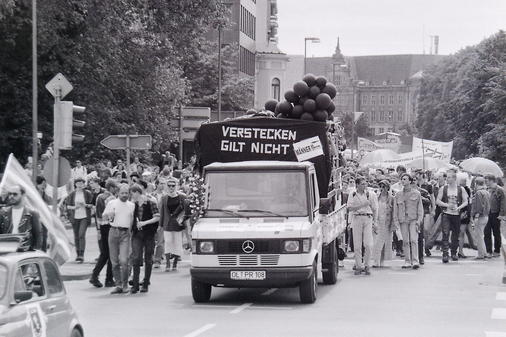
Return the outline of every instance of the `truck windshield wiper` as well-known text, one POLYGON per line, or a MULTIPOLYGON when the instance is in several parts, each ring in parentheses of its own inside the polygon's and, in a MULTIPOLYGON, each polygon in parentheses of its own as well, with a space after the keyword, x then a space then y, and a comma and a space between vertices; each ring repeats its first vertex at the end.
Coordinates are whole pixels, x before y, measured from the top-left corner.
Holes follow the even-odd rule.
POLYGON ((228 214, 234 215, 238 217, 246 217, 243 215, 239 214, 235 211, 224 209, 205 209, 204 211, 206 212, 211 211, 215 211, 222 212, 228 214))
POLYGON ((259 212, 263 213, 268 214, 279 217, 286 217, 288 216, 284 215, 267 210, 253 209, 249 209, 245 210, 239 210, 236 212, 259 212))

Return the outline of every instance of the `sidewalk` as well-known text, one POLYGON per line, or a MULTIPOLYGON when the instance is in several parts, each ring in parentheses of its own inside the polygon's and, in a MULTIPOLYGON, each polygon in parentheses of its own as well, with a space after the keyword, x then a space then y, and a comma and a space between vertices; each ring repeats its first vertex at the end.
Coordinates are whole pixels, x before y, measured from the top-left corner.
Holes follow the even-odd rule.
MULTIPOLYGON (((95 265, 95 260, 99 255, 99 251, 97 237, 97 232, 94 226, 90 226, 86 233, 86 248, 84 258, 84 263, 75 263, 76 253, 72 246, 71 259, 61 266, 60 267, 60 272, 64 281, 81 280, 89 279, 91 277, 92 271, 95 265)), ((190 264, 190 254, 186 254, 182 257, 182 261, 179 263, 179 267, 184 268, 189 268, 190 264)), ((73 243, 73 231, 71 227, 66 227, 68 236, 73 243)), ((105 275, 105 266, 102 272, 102 276, 105 275)))

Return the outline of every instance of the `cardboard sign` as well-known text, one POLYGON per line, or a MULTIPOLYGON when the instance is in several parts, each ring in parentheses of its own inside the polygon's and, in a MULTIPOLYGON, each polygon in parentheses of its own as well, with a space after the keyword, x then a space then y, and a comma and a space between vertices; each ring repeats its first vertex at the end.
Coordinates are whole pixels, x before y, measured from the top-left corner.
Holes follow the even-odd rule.
POLYGON ((319 138, 316 136, 301 141, 293 144, 294 151, 297 157, 298 161, 306 161, 313 158, 324 155, 322 145, 319 138))
POLYGON ((33 337, 47 337, 46 332, 47 328, 46 323, 46 318, 43 313, 41 309, 39 303, 32 305, 26 305, 27 313, 27 319, 31 328, 33 337))

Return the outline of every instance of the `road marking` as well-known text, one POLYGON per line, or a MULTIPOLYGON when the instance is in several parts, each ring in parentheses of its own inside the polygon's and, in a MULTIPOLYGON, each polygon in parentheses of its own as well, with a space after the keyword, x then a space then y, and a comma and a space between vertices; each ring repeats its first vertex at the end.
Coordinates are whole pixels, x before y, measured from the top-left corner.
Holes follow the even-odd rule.
POLYGON ((267 296, 272 294, 278 290, 278 288, 272 288, 268 290, 261 294, 263 296, 267 296))
POLYGON ((502 300, 506 301, 506 292, 498 292, 496 295, 496 300, 502 300))
POLYGON ((260 309, 277 310, 291 310, 294 308, 290 307, 278 307, 260 306, 252 306, 248 309, 260 309))
POLYGON ((486 337, 506 337, 506 333, 504 332, 494 332, 486 331, 485 334, 486 337))
POLYGON ((235 309, 230 312, 230 314, 237 314, 241 312, 252 305, 254 303, 245 303, 241 305, 235 309))
POLYGON ((506 320, 506 308, 494 308, 492 311, 491 319, 499 319, 506 320))
POLYGON ((215 327, 217 325, 213 323, 214 324, 207 324, 200 328, 184 336, 185 337, 194 337, 198 336, 206 331, 211 329, 215 327))

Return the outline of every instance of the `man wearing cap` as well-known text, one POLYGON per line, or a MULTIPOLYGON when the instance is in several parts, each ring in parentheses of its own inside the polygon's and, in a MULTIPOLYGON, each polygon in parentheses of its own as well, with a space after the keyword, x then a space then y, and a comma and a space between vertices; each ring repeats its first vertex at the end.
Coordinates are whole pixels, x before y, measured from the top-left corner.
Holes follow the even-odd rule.
POLYGON ((408 173, 403 173, 400 178, 403 186, 403 190, 396 193, 394 202, 393 219, 395 226, 400 226, 403 238, 403 248, 405 256, 405 263, 402 268, 408 268, 419 269, 418 242, 418 233, 423 220, 424 213, 421 195, 419 191, 412 186, 414 180, 408 173))
POLYGON ((363 271, 366 275, 370 275, 370 262, 373 245, 373 221, 377 216, 377 197, 375 193, 367 190, 367 181, 362 177, 358 177, 355 181, 357 190, 349 196, 348 207, 351 217, 351 225, 353 232, 353 239, 355 258, 355 275, 359 275, 363 271), (365 250, 362 264, 362 246, 365 250))

